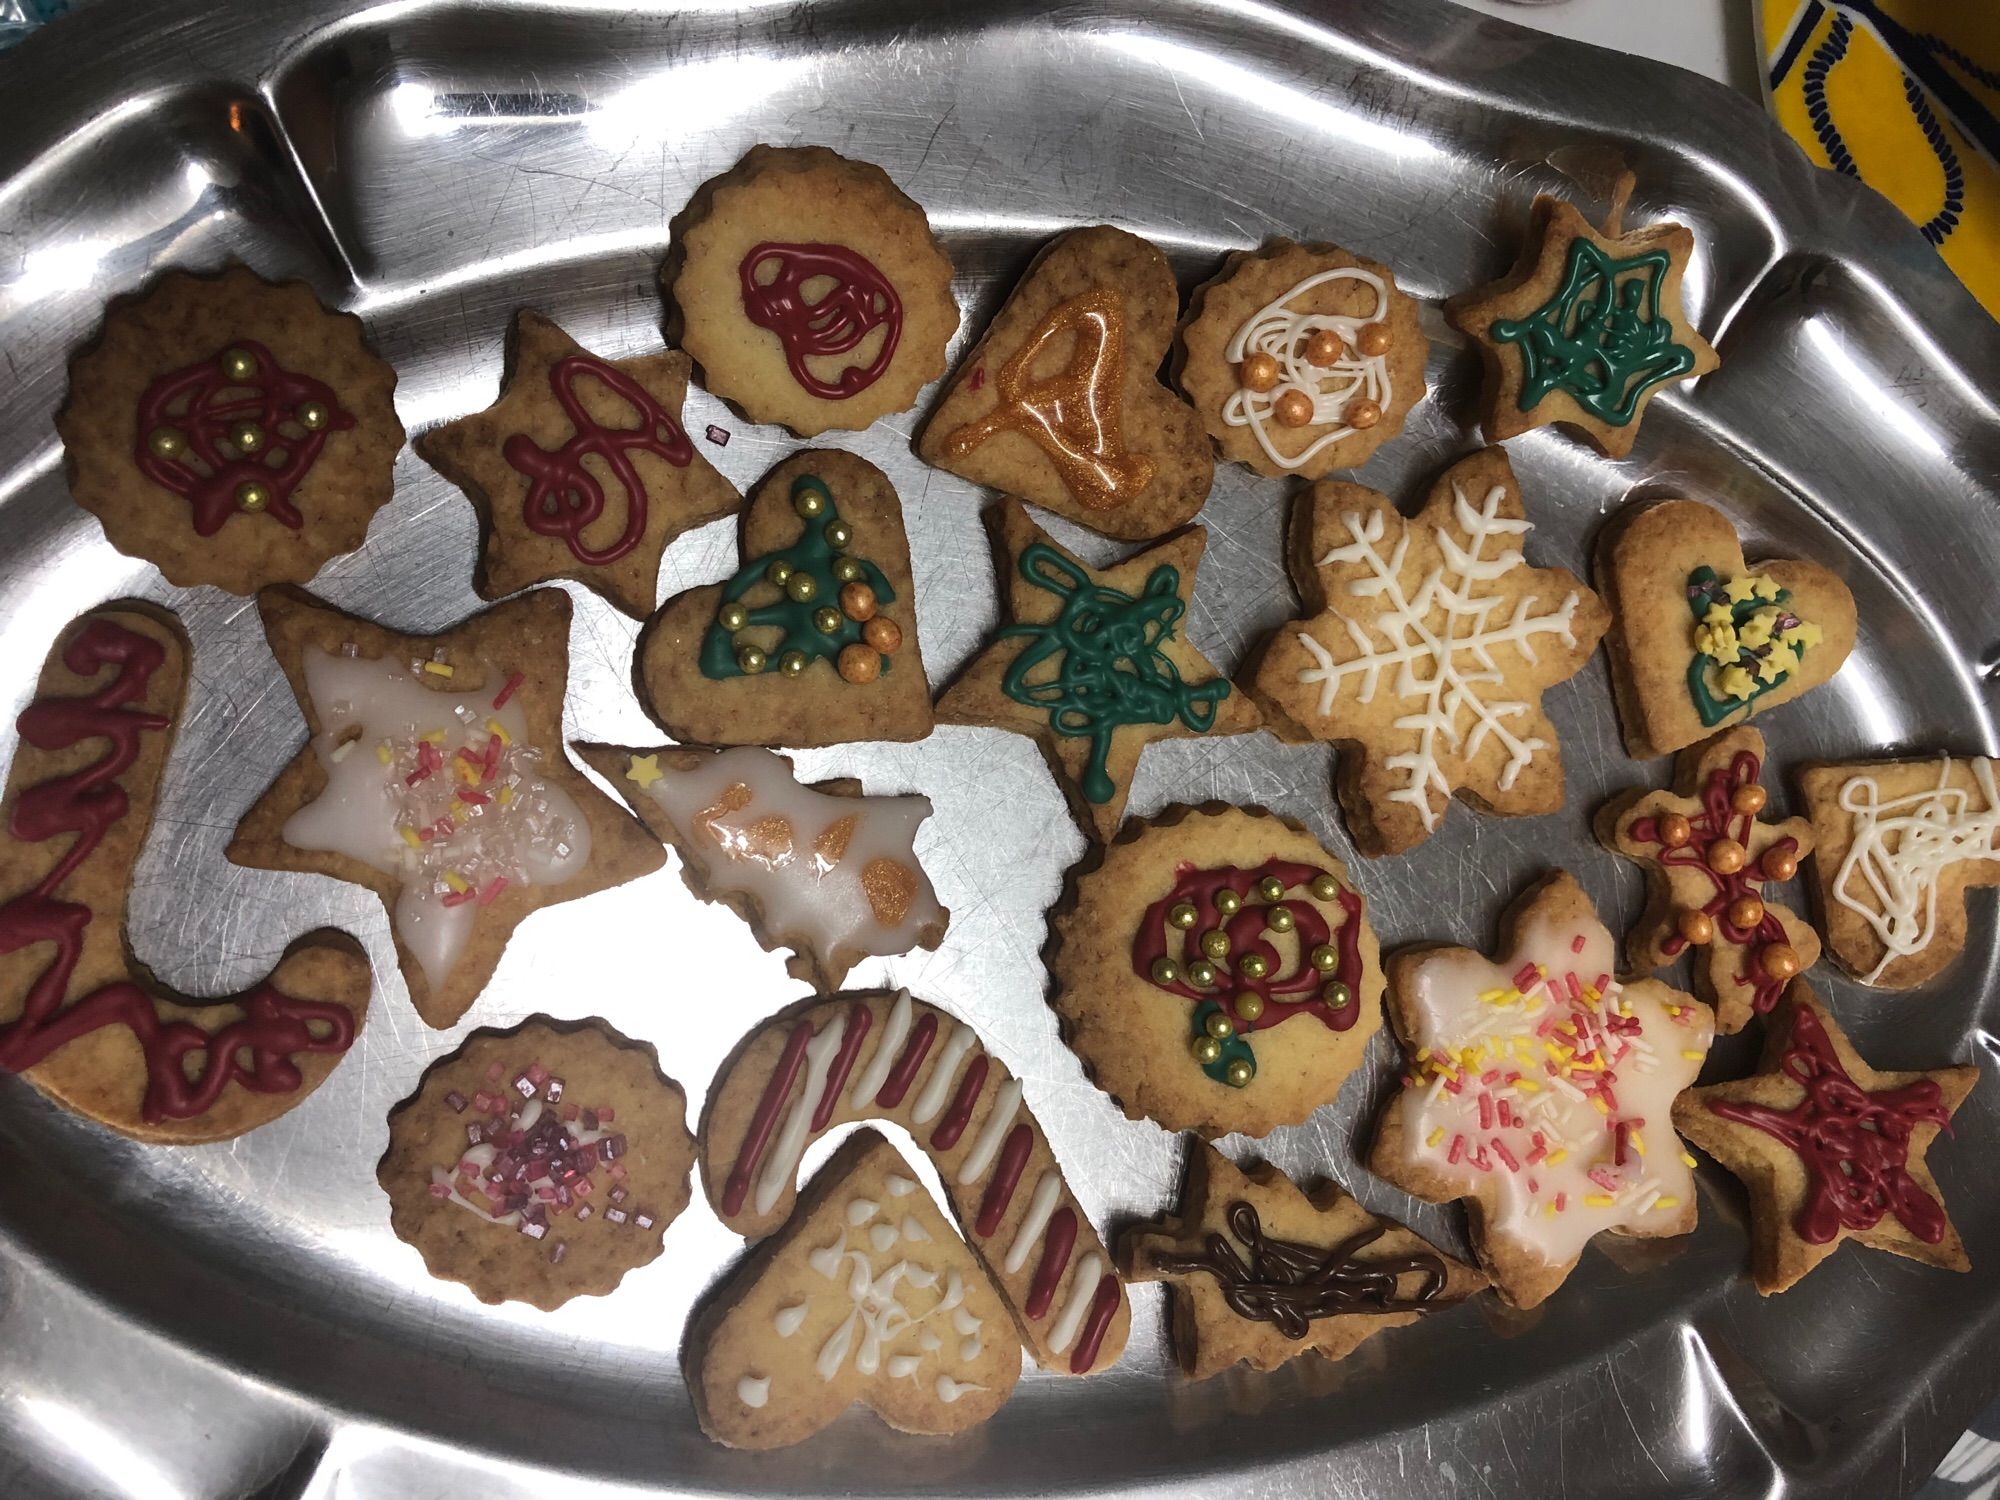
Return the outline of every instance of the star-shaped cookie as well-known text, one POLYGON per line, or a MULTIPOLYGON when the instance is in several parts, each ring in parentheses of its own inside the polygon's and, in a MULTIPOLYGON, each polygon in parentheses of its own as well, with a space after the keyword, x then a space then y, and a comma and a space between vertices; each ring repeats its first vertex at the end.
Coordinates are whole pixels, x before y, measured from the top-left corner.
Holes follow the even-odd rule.
POLYGON ((1488 440, 1498 442, 1553 422, 1576 429, 1609 457, 1624 457, 1633 447, 1645 405, 1667 384, 1707 374, 1720 360, 1683 312, 1680 285, 1695 244, 1691 230, 1666 221, 1624 233, 1621 223, 1632 183, 1629 173, 1620 183, 1601 231, 1565 200, 1537 197, 1520 259, 1507 277, 1446 302, 1446 318, 1477 342, 1486 367, 1483 427, 1488 440))
POLYGON ((1241 1362, 1266 1372, 1310 1350, 1330 1360, 1342 1359, 1371 1336, 1472 1296, 1489 1284, 1483 1272, 1446 1255, 1403 1226, 1373 1216, 1332 1182, 1323 1183, 1309 1196, 1273 1165, 1259 1164, 1244 1172, 1205 1141, 1191 1141, 1181 1213, 1127 1229, 1119 1244, 1120 1265, 1128 1279, 1170 1282, 1174 1344, 1183 1371, 1199 1381, 1241 1362))
POLYGON ((1090 568, 1034 524, 1019 501, 1000 504, 994 522, 1007 624, 936 704, 938 722, 999 727, 1036 737, 1084 827, 1105 841, 1116 832, 1141 752, 1154 741, 1199 735, 1235 735, 1257 728, 1263 717, 1186 637, 1185 618, 1206 541, 1205 529, 1193 527, 1105 569, 1090 568))
POLYGON ((1803 818, 1763 821, 1768 795, 1760 780, 1767 750, 1760 731, 1746 727, 1723 733, 1677 757, 1673 790, 1631 793, 1603 807, 1596 820, 1596 834, 1607 848, 1645 866, 1649 896, 1647 908, 1627 938, 1627 953, 1634 968, 1649 972, 1671 963, 1690 946, 1706 948, 1705 960, 1696 966, 1697 990, 1716 1007, 1718 1030, 1739 1032, 1753 1014, 1770 1011, 1791 979, 1813 966, 1821 953, 1818 935, 1806 920, 1763 895, 1765 883, 1790 881, 1814 846, 1813 827, 1803 818))
POLYGON ((1431 835, 1456 792, 1489 812, 1539 815, 1562 807, 1563 782, 1557 732, 1538 701, 1543 691, 1580 671, 1610 621, 1602 601, 1565 569, 1527 566, 1520 545, 1531 524, 1505 451, 1489 447, 1458 462, 1435 483, 1423 511, 1406 520, 1388 498, 1358 485, 1322 480, 1296 504, 1289 541, 1290 564, 1309 615, 1280 627, 1263 646, 1249 689, 1282 739, 1331 741, 1344 747, 1337 786, 1358 848, 1370 855, 1403 852, 1431 835))
POLYGON ((1860 1058, 1826 1007, 1803 981, 1795 981, 1769 1020, 1759 1071, 1745 1079, 1688 1090, 1673 1104, 1674 1127, 1743 1181, 1751 1197, 1752 1273, 1760 1294, 1773 1295, 1793 1285, 1848 1239, 1938 1267, 1965 1272, 1971 1265, 1924 1157, 1979 1078, 1976 1065, 1917 1071, 1877 1071, 1860 1058))
POLYGON ((417 1012, 434 1028, 453 1025, 483 990, 516 926, 533 911, 623 883, 662 866, 665 851, 643 826, 572 766, 561 743, 571 603, 562 590, 540 589, 495 606, 436 636, 406 636, 329 607, 301 589, 267 589, 258 597, 267 637, 307 722, 308 742, 239 822, 226 856, 243 867, 327 874, 375 890, 389 909, 398 960, 417 1012))
POLYGON ((614 362, 598 358, 542 314, 524 309, 515 315, 503 392, 492 407, 422 433, 413 444, 420 455, 469 497, 479 515, 484 538, 475 582, 483 598, 500 599, 533 583, 565 578, 589 586, 626 613, 642 618, 652 611, 662 550, 677 536, 738 508, 740 494, 701 454, 680 420, 692 362, 678 349, 614 362))

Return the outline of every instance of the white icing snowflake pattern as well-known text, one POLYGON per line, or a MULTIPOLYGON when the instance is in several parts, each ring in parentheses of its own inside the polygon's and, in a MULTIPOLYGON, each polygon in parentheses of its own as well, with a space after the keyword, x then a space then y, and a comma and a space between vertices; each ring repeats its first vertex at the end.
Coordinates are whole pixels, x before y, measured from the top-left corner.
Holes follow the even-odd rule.
POLYGON ((1498 515, 1506 487, 1493 484, 1476 510, 1454 481, 1453 506, 1463 546, 1441 525, 1434 530, 1444 561, 1426 575, 1412 599, 1402 578, 1411 532, 1406 525, 1387 559, 1379 549, 1388 525, 1385 513, 1343 515, 1351 543, 1328 550, 1317 565, 1363 562, 1371 575, 1348 584, 1352 596, 1386 599, 1391 606, 1372 621, 1378 641, 1352 617, 1343 619, 1358 655, 1342 663, 1307 630, 1296 638, 1317 665, 1299 671, 1300 684, 1321 686, 1317 713, 1329 716, 1343 679, 1358 677, 1357 702, 1371 703, 1385 671, 1394 668, 1393 690, 1398 698, 1418 700, 1416 709, 1393 720, 1395 729, 1418 731, 1415 749, 1386 757, 1386 766, 1409 774, 1389 799, 1412 806, 1429 832, 1440 814, 1433 794, 1448 802, 1453 789, 1439 762, 1446 749, 1470 758, 1492 737, 1509 756, 1497 782, 1504 792, 1547 741, 1514 732, 1506 722, 1528 714, 1528 703, 1485 697, 1506 675, 1492 655, 1497 647, 1512 647, 1531 664, 1538 662, 1535 638, 1554 635, 1568 648, 1578 645, 1572 622, 1581 596, 1572 589, 1559 607, 1536 613, 1537 595, 1523 595, 1504 622, 1492 621, 1505 596, 1489 587, 1525 561, 1517 546, 1488 555, 1488 545, 1529 532, 1531 523, 1498 515))

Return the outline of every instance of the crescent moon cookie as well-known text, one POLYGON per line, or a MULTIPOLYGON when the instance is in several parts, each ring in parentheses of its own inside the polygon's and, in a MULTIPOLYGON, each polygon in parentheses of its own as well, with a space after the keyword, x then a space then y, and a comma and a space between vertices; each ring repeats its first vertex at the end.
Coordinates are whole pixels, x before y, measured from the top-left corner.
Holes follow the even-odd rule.
POLYGON ((525 308, 516 315, 509 341, 507 374, 500 399, 484 410, 423 432, 414 443, 420 456, 466 494, 478 514, 483 535, 476 580, 481 597, 498 600, 535 583, 568 578, 591 588, 628 614, 643 618, 653 610, 661 554, 674 537, 737 509, 742 497, 699 453, 680 421, 691 361, 675 349, 612 362, 590 353, 550 319, 525 308))
POLYGON ((921 209, 878 167, 819 147, 781 148, 758 145, 729 171, 701 186, 674 229, 675 248, 662 275, 676 310, 680 342, 700 367, 709 390, 740 407, 752 421, 781 423, 803 438, 832 429, 859 430, 913 405, 921 389, 944 373, 947 347, 960 322, 951 262, 921 209))
POLYGON ((1967 933, 1966 889, 2000 883, 2000 781, 1993 757, 1939 757, 1924 760, 1845 763, 1807 767, 1798 777, 1816 840, 1814 861, 1829 952, 1863 984, 1892 989, 1914 988, 1937 975, 1964 949, 1967 933))
POLYGON ((1697 501, 1675 500, 1627 508, 1607 529, 1597 555, 1596 577, 1616 620, 1608 644, 1615 698, 1628 752, 1640 760, 1687 748, 1731 721, 1740 723, 1798 697, 1834 677, 1856 643, 1857 619, 1852 594, 1837 575, 1809 561, 1771 560, 1750 568, 1734 527, 1722 513, 1697 501))
POLYGON ((635 879, 663 865, 665 852, 643 827, 570 764, 562 748, 561 723, 567 684, 570 599, 561 590, 543 589, 503 602, 435 636, 407 636, 335 610, 299 589, 266 590, 258 600, 270 645, 307 720, 308 742, 240 821, 226 855, 240 866, 321 874, 367 887, 388 906, 398 961, 416 1011, 433 1028, 453 1025, 484 989, 517 925, 533 912, 635 879))
POLYGON ((1793 977, 1811 967, 1821 954, 1819 936, 1803 918, 1764 895, 1765 883, 1790 881, 1814 846, 1813 827, 1802 817, 1769 823, 1761 818, 1769 799, 1761 781, 1766 751, 1762 733, 1747 727, 1725 732, 1677 757, 1673 790, 1630 793, 1603 808, 1596 819, 1596 833, 1605 847, 1646 867, 1649 903, 1626 943, 1631 965, 1644 973, 1670 964, 1690 947, 1706 948, 1705 960, 1696 966, 1697 991, 1716 1008, 1718 1029, 1726 1033, 1739 1032, 1753 1014, 1769 1013, 1793 977))
POLYGON ((1401 952, 1388 959, 1390 1019, 1409 1057, 1403 1083, 1381 1116, 1368 1166, 1380 1177, 1430 1203, 1465 1198, 1475 1252, 1502 1299, 1519 1308, 1535 1307, 1561 1286, 1591 1238, 1603 1231, 1638 1237, 1681 1236, 1696 1225, 1692 1168, 1669 1119, 1672 1102, 1698 1075, 1715 1032, 1710 1008, 1655 980, 1616 981, 1616 947, 1579 884, 1559 872, 1522 895, 1510 912, 1497 963, 1470 949, 1445 947, 1401 952))
POLYGON ((1760 1294, 1773 1295, 1789 1288, 1848 1240, 1941 1268, 1967 1272, 1971 1264, 1925 1158, 1979 1078, 1976 1065, 1919 1071, 1877 1071, 1864 1061, 1806 982, 1796 980, 1770 1019, 1758 1071, 1745 1079, 1688 1090, 1674 1104, 1674 1124, 1688 1139, 1741 1179, 1750 1193, 1752 1274, 1760 1294))
POLYGON ((1089 1375, 1116 1363, 1129 1333, 1130 1309, 1108 1255, 1070 1190, 1016 1079, 968 1025, 900 990, 809 1001, 761 1024, 738 1046, 711 1085, 699 1132, 702 1181, 711 1207, 726 1226, 749 1237, 770 1233, 790 1212, 800 1160, 810 1143, 831 1128, 856 1120, 885 1119, 906 1128, 940 1172, 957 1219, 1037 1362, 1058 1374, 1089 1375))
POLYGON ((1461 1302, 1488 1286, 1486 1274, 1439 1251, 1412 1231, 1373 1215, 1329 1181, 1308 1195, 1275 1167, 1262 1164, 1243 1171, 1206 1142, 1191 1143, 1181 1212, 1123 1232, 1118 1255, 1129 1279, 1170 1283, 1173 1340, 1181 1368, 1191 1379, 1203 1380, 1241 1363, 1267 1372, 1309 1351, 1329 1360, 1341 1360, 1375 1334, 1461 1302))
POLYGON ((405 438, 394 408, 395 371, 368 347, 358 318, 328 310, 303 282, 269 283, 239 264, 211 276, 172 271, 109 306, 99 333, 71 362, 69 394, 56 416, 72 498, 101 521, 108 540, 120 551, 150 561, 178 587, 208 584, 241 595, 271 583, 306 582, 331 558, 361 546, 374 513, 392 498, 394 464, 405 438))
POLYGON ((1682 311, 1682 280, 1695 243, 1691 230, 1666 221, 1625 233, 1621 223, 1632 184, 1629 174, 1621 183, 1601 231, 1565 200, 1537 196, 1520 259, 1507 277, 1446 302, 1447 320, 1475 340, 1487 368, 1483 428, 1488 441, 1499 442, 1549 423, 1568 426, 1613 459, 1631 452, 1645 406, 1665 386, 1708 373, 1721 361, 1682 311))
POLYGON ((679 741, 713 745, 779 745, 807 748, 864 740, 919 741, 935 723, 918 635, 909 545, 897 494, 879 468, 846 452, 822 449, 798 453, 773 470, 754 492, 743 516, 740 566, 727 582, 692 589, 669 598, 645 629, 639 647, 637 675, 641 698, 650 713, 679 741))
POLYGON ((128 953, 124 929, 132 875, 152 822, 189 675, 190 646, 176 617, 152 604, 121 600, 86 612, 65 628, 44 666, 33 697, 16 722, 19 736, 0 814, 0 1072, 17 1074, 59 1104, 129 1137, 169 1145, 231 1138, 284 1114, 321 1084, 355 1040, 370 1002, 370 968, 358 944, 341 932, 319 929, 293 942, 270 975, 240 994, 205 1001, 168 990, 128 953))
POLYGON ((537 1016, 507 1031, 481 1030, 426 1070, 416 1092, 397 1106, 389 1117, 389 1145, 377 1168, 396 1236, 419 1251, 432 1276, 465 1284, 481 1302, 521 1301, 551 1311, 577 1295, 607 1295, 632 1270, 659 1256, 665 1230, 689 1203, 693 1146, 680 1087, 660 1073, 653 1048, 624 1037, 601 1021, 567 1023, 537 1016))
POLYGON ((1028 501, 1110 537, 1134 541, 1155 538, 1191 520, 1205 502, 1213 479, 1214 460, 1196 412, 1158 381, 1158 371, 1172 341, 1179 310, 1179 287, 1163 253, 1148 241, 1107 225, 1067 231, 1043 249, 969 355, 918 437, 917 452, 929 464, 1028 501))
POLYGON ((789 760, 768 750, 746 746, 715 752, 664 747, 648 752, 605 746, 581 746, 579 751, 621 794, 651 831, 679 854, 687 886, 701 899, 722 902, 749 923, 766 949, 793 948, 788 970, 823 993, 837 990, 854 964, 869 958, 938 948, 949 919, 914 851, 916 832, 933 810, 922 795, 868 796, 852 780, 805 787, 796 780, 789 760))
POLYGON ((1232 254, 1218 275, 1195 292, 1182 333, 1177 379, 1222 455, 1265 476, 1319 478, 1337 469, 1356 467, 1401 431, 1407 414, 1424 395, 1428 345, 1420 328, 1418 302, 1398 290, 1390 269, 1327 244, 1298 244, 1281 238, 1258 251, 1232 254))
POLYGON ((1277 1126, 1299 1123, 1336 1096, 1380 1025, 1383 979, 1377 940, 1347 869, 1300 826, 1259 809, 1170 807, 1154 821, 1136 821, 1071 871, 1063 900, 1052 916, 1047 960, 1065 1036, 1091 1078, 1135 1118, 1150 1117, 1171 1130, 1262 1136, 1277 1126))
POLYGON ((872 1129, 850 1135, 802 1193, 789 1219, 710 1294, 693 1316, 686 1342, 688 1388, 704 1433, 732 1448, 766 1450, 801 1442, 859 1401, 900 1432, 951 1435, 983 1422, 1007 1401, 1021 1373, 1021 1345, 1007 1310, 972 1254, 894 1147, 872 1129))
POLYGON ((1116 832, 1142 751, 1158 740, 1248 733, 1263 722, 1258 711, 1187 638, 1184 624, 1207 534, 1196 526, 1104 569, 1090 568, 1030 520, 1024 507, 1009 499, 992 513, 1006 623, 937 702, 939 722, 996 727, 1035 737, 1084 829, 1102 841, 1116 832))
POLYGON ((1289 539, 1290 561, 1308 616, 1280 627, 1262 646, 1248 688, 1283 740, 1329 740, 1342 747, 1336 786, 1357 847, 1370 856, 1403 852, 1431 836, 1456 793, 1484 811, 1510 815, 1547 814, 1564 805, 1558 732, 1539 702, 1544 691, 1580 672, 1610 621, 1604 604, 1568 570, 1527 565, 1521 543, 1531 526, 1506 452, 1490 447, 1457 462, 1435 484, 1422 511, 1406 519, 1386 497, 1357 485, 1322 480, 1296 502, 1289 539))

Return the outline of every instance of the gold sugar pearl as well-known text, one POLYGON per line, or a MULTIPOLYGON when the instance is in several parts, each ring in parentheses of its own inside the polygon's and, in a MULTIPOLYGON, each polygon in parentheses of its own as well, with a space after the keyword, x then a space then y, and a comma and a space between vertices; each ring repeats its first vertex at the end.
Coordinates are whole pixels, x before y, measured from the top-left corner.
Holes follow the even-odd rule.
POLYGON ((793 501, 795 509, 800 516, 807 519, 813 519, 823 514, 826 508, 825 499, 817 489, 807 487, 799 490, 794 496, 793 501))
POLYGON ((1237 1014, 1243 1021, 1254 1022, 1260 1018, 1265 1009, 1265 1000, 1254 992, 1247 992, 1235 998, 1234 1007, 1237 1014))
POLYGON ((783 586, 788 597, 793 601, 799 603, 807 603, 812 601, 818 594, 817 582, 811 574, 802 571, 794 570, 788 576, 783 586))
POLYGON ((813 617, 814 628, 821 634, 832 635, 840 631, 843 623, 843 618, 839 610, 827 606, 815 610, 813 617))
POLYGON ((1271 930, 1282 934, 1292 932, 1296 923, 1289 908, 1282 906, 1276 906, 1270 909, 1266 918, 1266 925, 1271 930))
POLYGON ((779 660, 779 670, 784 676, 796 678, 805 672, 810 661, 803 651, 793 650, 782 654, 779 660))
POLYGON ((864 570, 859 562, 854 558, 843 556, 833 560, 831 572, 836 580, 844 585, 864 578, 864 570))
POLYGON ((179 457, 187 448, 185 436, 176 429, 162 427, 150 433, 147 440, 149 449, 156 457, 169 460, 179 457))
POLYGON ((1661 842, 1665 847, 1674 848, 1685 846, 1692 838, 1692 827, 1688 817, 1676 812, 1668 812, 1657 819, 1656 828, 1661 842))
POLYGON ((1276 876, 1266 876, 1260 880, 1257 887, 1259 896, 1266 904, 1282 900, 1286 888, 1283 880, 1276 876))
POLYGON ((1379 424, 1383 415, 1381 405, 1372 399, 1362 398, 1348 403, 1342 417, 1346 425, 1356 430, 1367 430, 1379 424))
POLYGON ((1246 978, 1253 980, 1261 980, 1269 974, 1269 963, 1262 955, 1253 952, 1245 955, 1238 961, 1237 969, 1246 978))
POLYGON ((1167 914, 1167 920, 1172 927, 1184 931, 1191 930, 1199 920, 1199 914, 1195 906, 1188 902, 1181 902, 1172 907, 1167 914))
POLYGON ((1232 916, 1241 910, 1243 902, 1242 897, 1239 893, 1226 888, 1217 892, 1212 901, 1218 913, 1224 916, 1232 916))
POLYGON ((1218 1010, 1211 1013, 1205 1021, 1205 1030, 1209 1036, 1218 1040, 1225 1039, 1234 1034, 1234 1025, 1230 1018, 1222 1011, 1218 1010))
POLYGON ((839 675, 850 684, 863 685, 873 682, 879 677, 881 669, 880 656, 872 646, 855 643, 844 647, 839 654, 837 664, 839 675))
POLYGON ((249 513, 260 513, 268 507, 271 497, 268 487, 263 483, 253 480, 237 485, 234 495, 237 506, 242 510, 249 513))
POLYGON ((249 351, 237 347, 225 352, 221 358, 221 367, 226 377, 235 382, 245 382, 254 378, 258 371, 258 364, 255 358, 249 351))
POLYGON ((1340 359, 1344 347, 1339 335, 1329 329, 1315 330, 1309 337, 1305 351, 1305 358, 1311 365, 1323 368, 1331 366, 1340 359))
POLYGON ((829 522, 823 529, 822 534, 829 546, 838 549, 843 548, 850 544, 852 537, 851 527, 844 521, 837 520, 829 522))
POLYGON ((1797 874, 1798 860, 1795 854, 1773 848, 1766 852, 1759 861, 1761 878, 1779 882, 1788 881, 1797 874))
POLYGON ((296 408, 294 414, 300 426, 310 432, 320 431, 328 426, 330 415, 325 405, 316 401, 308 401, 296 408))
POLYGON ((1225 1069, 1225 1077, 1228 1084, 1239 1089, 1247 1086, 1254 1076, 1254 1071, 1251 1065, 1246 1059, 1238 1058, 1231 1061, 1225 1069))
POLYGON ((1244 358, 1239 367, 1239 381, 1246 390, 1261 394, 1274 389, 1280 378, 1281 370, 1277 360, 1269 354, 1257 353, 1244 358))
POLYGON ((1303 390, 1291 389, 1281 394, 1273 404, 1273 412, 1278 422, 1285 427, 1298 428, 1309 425, 1313 419, 1313 401, 1303 390))
POLYGON ((1706 863, 1715 871, 1722 874, 1733 874, 1743 869, 1747 861, 1747 851, 1742 844, 1732 839, 1718 839, 1708 847, 1706 863))
POLYGON ((1713 938, 1713 923, 1711 917, 1703 910, 1690 908, 1682 911, 1676 921, 1676 929, 1681 937, 1689 944, 1699 946, 1708 944, 1713 938))
POLYGON ((1393 344, 1393 334, 1388 325, 1382 322, 1376 322, 1364 326, 1357 331, 1355 342, 1357 348, 1363 355, 1373 357, 1386 353, 1393 344))
POLYGON ((1204 1066, 1209 1066, 1219 1061, 1222 1053, 1222 1044, 1218 1039, 1203 1034, 1192 1042, 1191 1051, 1195 1061, 1204 1066))
POLYGON ((873 589, 863 581, 847 582, 841 587, 838 598, 841 611, 850 618, 864 623, 876 615, 878 606, 877 597, 873 589))
POLYGON ((785 587, 793 572, 791 564, 783 559, 775 559, 765 568, 765 577, 767 581, 781 588, 785 587))
POLYGON ((1189 983, 1200 988, 1206 988, 1215 984, 1218 977, 1216 967, 1205 958, 1197 958, 1186 965, 1185 974, 1189 983))
POLYGON ((1762 786, 1755 783, 1749 783, 1734 789, 1729 802, 1734 813, 1754 816, 1763 810, 1768 800, 1768 794, 1762 786))
POLYGON ((1310 884, 1310 890, 1315 899, 1323 902, 1335 900, 1340 893, 1340 885, 1335 877, 1327 873, 1321 873, 1314 876, 1310 884))
POLYGON ((1799 953, 1788 944, 1772 944, 1762 949, 1758 955, 1758 965, 1769 978, 1782 982, 1790 980, 1800 972, 1803 966, 1799 953))
POLYGON ((878 614, 864 623, 862 634, 867 644, 883 655, 895 654, 902 642, 902 633, 899 626, 886 616, 878 614))
POLYGON ((252 423, 243 423, 231 429, 228 440, 241 454, 255 454, 264 447, 264 433, 252 423))
POLYGON ((1350 1003, 1352 996, 1349 986, 1344 981, 1334 980, 1322 987, 1322 998, 1332 1009, 1341 1010, 1350 1003))
POLYGON ((1180 967, 1172 958, 1163 956, 1153 961, 1149 974, 1154 983, 1164 986, 1176 984, 1180 978, 1180 967))
POLYGON ((1231 946, 1228 936, 1218 929, 1212 929, 1201 936, 1199 943, 1202 953, 1211 960, 1220 960, 1228 956, 1231 946))
POLYGON ((1321 973, 1331 973, 1339 967, 1339 954, 1336 948, 1329 944, 1322 944, 1315 947, 1310 954, 1310 961, 1315 970, 1321 973))
POLYGON ((762 672, 767 664, 767 657, 764 650, 754 645, 745 645, 737 649, 736 660, 740 671, 746 675, 756 675, 762 672))
POLYGON ((1756 928, 1762 921, 1765 914, 1765 905, 1762 900, 1755 896, 1746 895, 1735 899, 1729 904, 1727 913, 1730 924, 1740 930, 1746 931, 1756 928))
POLYGON ((732 634, 745 628, 749 620, 748 610, 742 604, 732 602, 722 606, 717 615, 717 622, 724 631, 732 634))

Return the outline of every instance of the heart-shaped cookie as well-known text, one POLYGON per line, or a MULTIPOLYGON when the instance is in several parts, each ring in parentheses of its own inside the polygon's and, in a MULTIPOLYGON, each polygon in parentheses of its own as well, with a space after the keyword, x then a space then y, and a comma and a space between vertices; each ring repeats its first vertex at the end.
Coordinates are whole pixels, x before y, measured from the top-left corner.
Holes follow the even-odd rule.
POLYGON ((739 569, 728 581, 683 592, 666 601, 644 631, 637 660, 640 695, 655 719, 684 744, 816 747, 860 740, 918 741, 935 723, 918 639, 909 546, 898 497, 883 472, 861 458, 835 450, 808 450, 782 463, 759 485, 744 513, 739 569))
POLYGON ((865 1128, 853 1134, 810 1184, 789 1220, 710 1296, 691 1324, 684 1364, 701 1426, 710 1437, 731 1447, 762 1450, 792 1445, 829 1424, 852 1403, 863 1402, 897 1430, 933 1436, 960 1432, 990 1417, 1007 1399, 1021 1372, 1021 1347, 1009 1315, 977 1261, 900 1155, 879 1133, 865 1128))
POLYGON ((1178 321, 1179 289, 1163 252, 1144 239, 1106 225, 1068 231, 1044 249, 1007 300, 933 412, 916 445, 920 456, 940 468, 1025 499, 1108 536, 1135 541, 1159 536, 1192 518, 1208 497, 1214 466, 1209 440, 1194 410, 1159 382, 1158 373, 1178 321))
POLYGON ((1856 639, 1856 611, 1851 593, 1839 577, 1815 563, 1774 559, 1750 569, 1734 526, 1720 511, 1699 502, 1677 499, 1639 509, 1615 522, 1598 550, 1597 583, 1615 613, 1609 644, 1616 699, 1628 753, 1642 759, 1668 754, 1793 699, 1831 678, 1849 655, 1856 639))

